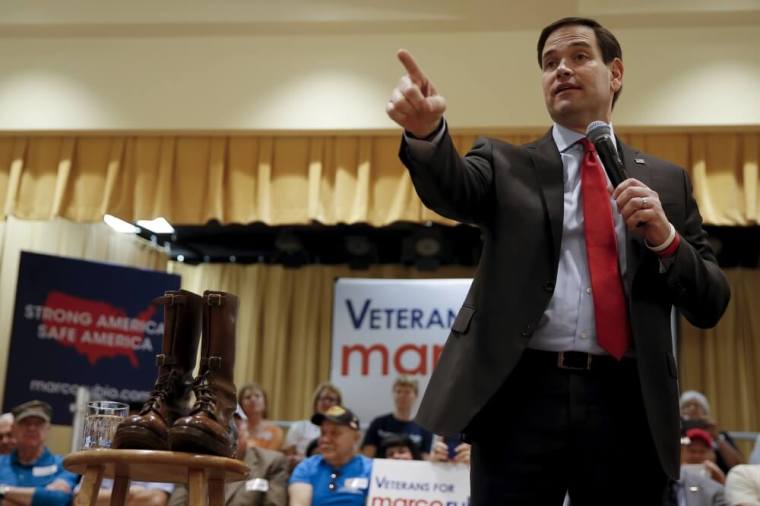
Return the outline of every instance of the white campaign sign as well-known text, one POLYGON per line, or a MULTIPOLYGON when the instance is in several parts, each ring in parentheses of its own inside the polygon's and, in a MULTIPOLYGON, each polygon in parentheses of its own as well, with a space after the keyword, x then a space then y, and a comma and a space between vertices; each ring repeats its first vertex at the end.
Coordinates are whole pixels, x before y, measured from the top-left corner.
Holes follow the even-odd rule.
POLYGON ((440 354, 452 324, 471 284, 471 279, 362 279, 344 278, 336 281, 334 293, 333 312, 331 379, 342 391, 344 405, 356 413, 365 427, 377 416, 391 412, 393 408, 391 389, 394 380, 400 375, 412 376, 419 381, 420 396, 427 385, 432 370, 440 354))
POLYGON ((373 463, 371 483, 367 502, 367 506, 469 506, 470 500, 469 467, 465 464, 437 463, 422 461, 408 461, 375 459, 373 463))

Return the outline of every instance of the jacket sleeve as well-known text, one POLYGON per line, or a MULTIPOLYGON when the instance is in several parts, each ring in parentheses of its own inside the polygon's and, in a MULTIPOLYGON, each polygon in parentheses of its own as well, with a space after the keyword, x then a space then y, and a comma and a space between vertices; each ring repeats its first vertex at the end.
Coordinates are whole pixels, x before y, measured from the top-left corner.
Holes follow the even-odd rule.
POLYGON ((666 283, 673 297, 673 303, 690 323, 700 328, 709 328, 715 326, 723 314, 730 299, 730 288, 726 279, 719 267, 702 225, 702 219, 692 193, 692 187, 686 171, 680 171, 684 188, 685 208, 685 219, 682 229, 678 230, 682 240, 676 252, 673 264, 666 272, 666 283))
POLYGON ((49 490, 43 487, 37 487, 32 497, 31 506, 68 506, 72 501, 73 494, 70 492, 66 492, 55 490, 49 490))
POLYGON ((279 454, 273 461, 268 470, 266 477, 269 483, 269 489, 266 494, 264 506, 287 506, 288 500, 287 485, 288 487, 288 463, 284 455, 279 454))
POLYGON ((437 145, 431 159, 424 161, 415 160, 409 151, 406 141, 402 138, 399 156, 409 171, 415 190, 424 204, 441 215, 461 222, 478 224, 487 219, 490 208, 489 204, 493 197, 493 185, 492 142, 485 138, 478 138, 469 152, 463 158, 457 151, 447 130, 437 145))

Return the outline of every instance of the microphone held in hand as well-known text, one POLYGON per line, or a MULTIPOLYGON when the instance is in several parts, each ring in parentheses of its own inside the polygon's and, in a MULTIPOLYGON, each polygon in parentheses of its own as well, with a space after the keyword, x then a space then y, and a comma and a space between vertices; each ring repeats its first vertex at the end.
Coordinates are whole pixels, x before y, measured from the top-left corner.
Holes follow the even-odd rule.
POLYGON ((621 182, 628 178, 625 168, 615 146, 615 140, 612 136, 611 130, 609 125, 602 121, 594 121, 587 126, 586 135, 591 142, 593 143, 601 161, 613 187, 617 187, 621 182))

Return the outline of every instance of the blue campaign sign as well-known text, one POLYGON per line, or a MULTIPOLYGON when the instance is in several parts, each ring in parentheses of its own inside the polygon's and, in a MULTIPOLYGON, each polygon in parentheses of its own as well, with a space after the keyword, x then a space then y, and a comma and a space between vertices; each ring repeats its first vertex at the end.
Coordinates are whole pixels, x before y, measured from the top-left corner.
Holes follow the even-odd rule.
POLYGON ((163 308, 150 302, 168 290, 177 290, 180 285, 180 276, 160 272, 26 252, 22 252, 21 256, 8 362, 3 412, 30 399, 44 400, 53 406, 53 424, 71 424, 70 405, 74 400, 78 386, 89 387, 92 399, 105 399, 124 402, 141 402, 147 398, 155 380, 155 355, 161 351, 163 328, 163 308))

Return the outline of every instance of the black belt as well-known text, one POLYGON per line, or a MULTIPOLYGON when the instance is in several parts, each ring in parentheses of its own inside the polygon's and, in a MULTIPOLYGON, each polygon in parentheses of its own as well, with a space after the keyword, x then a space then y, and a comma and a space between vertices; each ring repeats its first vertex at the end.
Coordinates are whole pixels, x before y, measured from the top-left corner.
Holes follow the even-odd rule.
POLYGON ((581 371, 585 371, 618 369, 635 364, 635 359, 628 357, 623 357, 620 361, 609 355, 598 355, 582 352, 572 351, 556 352, 539 350, 526 348, 523 353, 521 361, 536 365, 550 366, 562 369, 581 371))

